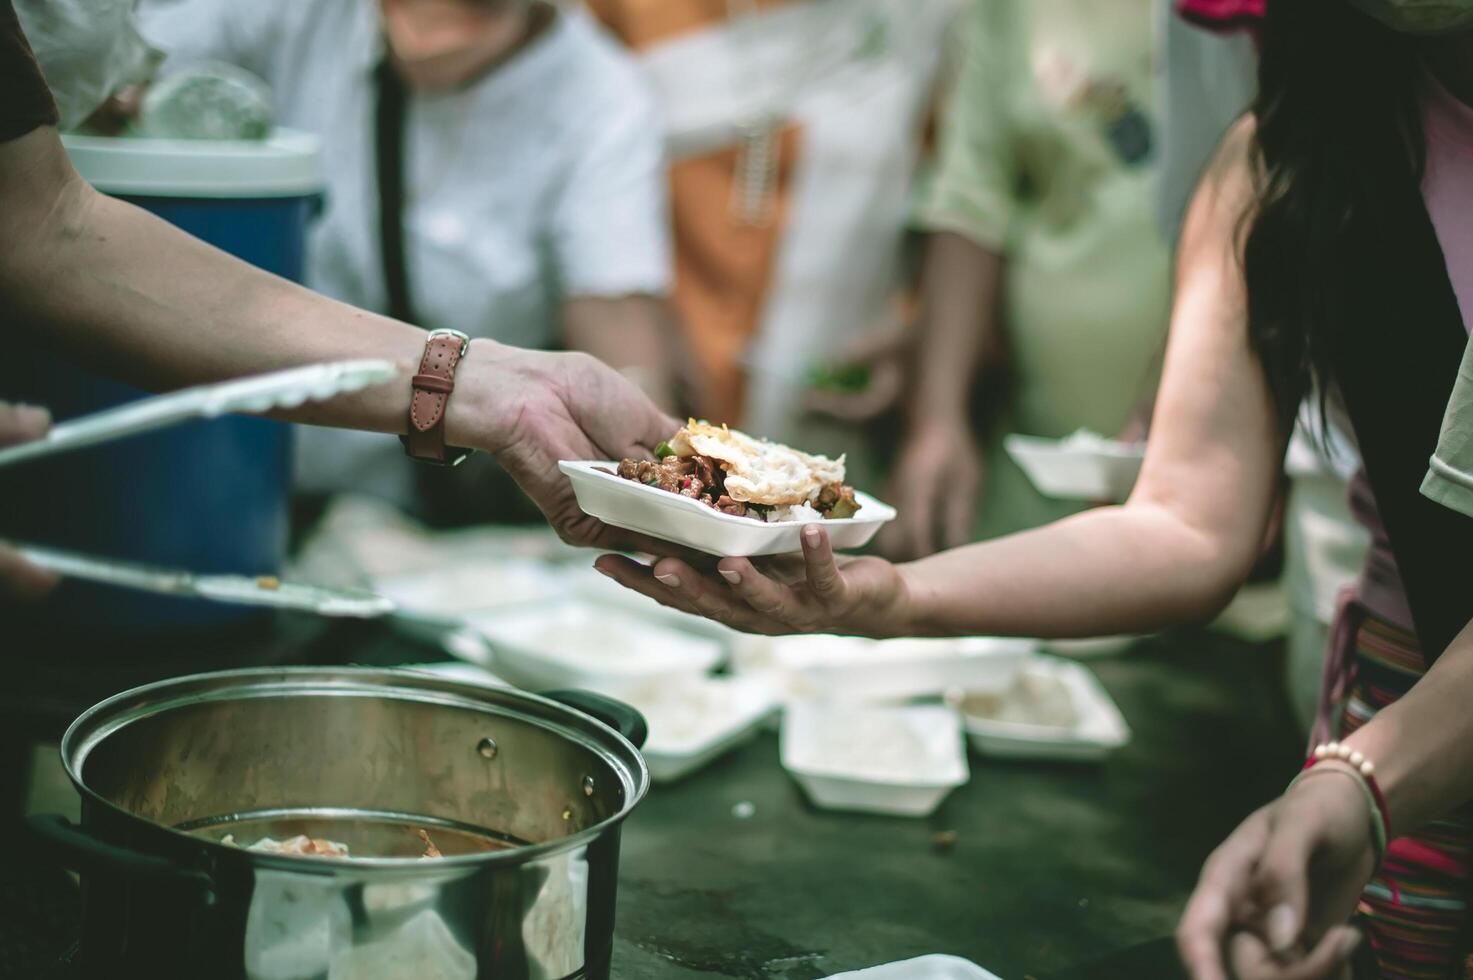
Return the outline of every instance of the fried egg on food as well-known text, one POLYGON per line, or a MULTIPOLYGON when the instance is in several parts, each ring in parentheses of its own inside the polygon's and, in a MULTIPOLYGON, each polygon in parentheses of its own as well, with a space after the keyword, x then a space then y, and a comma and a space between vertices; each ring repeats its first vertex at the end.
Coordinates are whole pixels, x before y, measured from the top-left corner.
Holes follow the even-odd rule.
POLYGON ((668 441, 675 456, 707 456, 720 462, 725 472, 725 491, 733 500, 770 507, 794 506, 815 502, 824 486, 844 483, 845 461, 843 456, 836 460, 804 453, 781 444, 757 439, 727 427, 691 420, 668 441))

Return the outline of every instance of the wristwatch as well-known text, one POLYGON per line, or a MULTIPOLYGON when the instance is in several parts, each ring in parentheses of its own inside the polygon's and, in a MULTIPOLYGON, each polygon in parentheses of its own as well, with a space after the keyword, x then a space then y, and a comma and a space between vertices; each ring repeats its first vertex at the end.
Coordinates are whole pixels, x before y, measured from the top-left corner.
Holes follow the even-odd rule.
POLYGON ((443 466, 456 466, 471 454, 474 450, 447 446, 445 442, 445 415, 450 396, 454 390, 454 378, 457 366, 468 350, 470 337, 456 330, 436 329, 428 334, 425 350, 417 373, 413 375, 408 434, 399 436, 408 455, 417 460, 443 466))

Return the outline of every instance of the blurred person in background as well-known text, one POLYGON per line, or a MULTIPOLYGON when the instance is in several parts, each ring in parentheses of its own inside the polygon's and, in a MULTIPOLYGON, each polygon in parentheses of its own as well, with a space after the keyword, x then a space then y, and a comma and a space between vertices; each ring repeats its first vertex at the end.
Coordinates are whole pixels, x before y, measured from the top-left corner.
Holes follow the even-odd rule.
MULTIPOLYGON (((157 390, 327 361, 373 357, 393 362, 399 380, 280 412, 279 417, 300 423, 352 427, 383 434, 410 432, 411 380, 424 356, 428 336, 423 330, 331 300, 230 256, 129 203, 99 193, 76 173, 57 130, 76 127, 113 91, 110 64, 131 26, 131 3, 112 3, 106 13, 73 5, 44 8, 64 16, 81 12, 86 31, 44 34, 49 59, 44 79, 10 0, 0 0, 0 208, 0 336, 9 350, 39 350, 48 361, 74 361, 103 376, 157 390)), ((566 541, 658 549, 659 542, 623 535, 582 514, 556 460, 641 454, 675 427, 635 385, 585 354, 524 351, 479 338, 468 345, 434 427, 451 445, 485 450, 499 459, 566 541)), ((56 577, 35 567, 0 541, 0 652, 21 654, 7 602, 38 599, 56 584, 56 577)), ((0 829, 21 813, 31 755, 29 734, 0 723, 0 829)), ((25 853, 0 859, 0 887, 13 901, 48 902, 60 869, 45 863, 38 876, 25 853)), ((0 402, 0 445, 41 439, 51 426, 45 408, 0 402)), ((112 488, 98 487, 98 507, 106 508, 112 488)), ((4 962, 15 963, 13 941, 4 962)))
MULTIPOLYGON (((143 10, 145 35, 170 55, 164 71, 205 58, 230 62, 262 76, 274 91, 276 122, 320 137, 327 188, 323 212, 310 233, 307 284, 329 296, 430 328, 448 328, 522 347, 580 349, 621 370, 663 406, 673 405, 671 370, 677 338, 666 307, 670 270, 660 119, 652 95, 631 60, 582 13, 535 0, 173 0, 155 0, 143 10)), ((298 440, 298 488, 311 494, 367 490, 439 522, 533 517, 511 485, 484 457, 451 471, 417 473, 390 444, 354 433, 306 430, 298 440)))
MULTIPOLYGON (((0 334, 6 342, 58 353, 104 375, 156 391, 324 361, 379 357, 395 364, 401 380, 277 413, 290 421, 402 434, 409 427, 410 381, 425 352, 427 334, 421 329, 332 300, 227 255, 133 205, 99 193, 76 173, 58 135, 58 127, 75 128, 107 95, 93 68, 107 60, 108 51, 69 49, 70 61, 47 64, 44 79, 10 0, 0 0, 0 86, 8 95, 0 104, 0 334)), ((646 548, 660 545, 615 532, 580 511, 567 480, 556 470, 556 459, 638 454, 667 435, 676 424, 625 378, 586 355, 518 350, 486 338, 468 344, 439 424, 450 444, 485 450, 498 457, 566 541, 592 545, 615 541, 646 548)), ((53 577, 22 561, 0 541, 0 596, 30 597, 54 584, 53 577)), ((0 401, 0 445, 42 438, 51 426, 46 409, 0 401)), ((113 45, 114 35, 93 31, 85 44, 113 45)), ((377 439, 401 452, 394 439, 377 439)))
POLYGON ((1152 389, 1170 303, 1168 252, 1155 225, 1156 161, 1151 0, 993 0, 974 4, 965 26, 963 65, 945 110, 937 171, 920 204, 917 225, 928 234, 921 283, 921 303, 905 406, 905 433, 892 472, 890 498, 901 513, 886 544, 893 554, 911 557, 1047 522, 1081 506, 1040 496, 1001 448, 1005 431, 1060 438, 1082 427, 1113 436, 1124 426, 1137 402, 1152 389))
POLYGON ((721 560, 717 579, 669 558, 646 570, 627 559, 605 555, 599 569, 668 604, 757 632, 834 631, 882 635, 1084 635, 1138 630, 1209 617, 1234 593, 1256 560, 1278 496, 1285 449, 1306 396, 1356 451, 1353 504, 1372 541, 1354 601, 1342 607, 1325 676, 1329 692, 1315 737, 1329 739, 1282 795, 1248 816, 1208 861, 1178 930, 1178 943, 1194 980, 1226 980, 1229 970, 1249 980, 1345 977, 1353 954, 1356 977, 1472 977, 1468 902, 1473 831, 1473 595, 1464 566, 1473 538, 1473 223, 1473 1, 1327 0, 1270 3, 1262 35, 1260 86, 1252 113, 1225 138, 1188 211, 1179 256, 1172 333, 1144 466, 1129 502, 898 567, 873 556, 836 563, 821 525, 804 527, 804 562, 759 569, 746 559, 721 560))
MULTIPOLYGON (((675 255, 674 297, 693 359, 693 413, 834 455, 847 451, 852 473, 878 472, 860 412, 818 418, 809 409, 829 403, 831 390, 850 384, 825 370, 866 326, 882 323, 885 348, 913 277, 906 267, 906 231, 918 166, 926 157, 926 140, 944 66, 947 38, 967 0, 587 0, 588 7, 637 54, 656 90, 665 120, 675 255)), ((898 389, 898 370, 870 382, 874 389, 898 389)))

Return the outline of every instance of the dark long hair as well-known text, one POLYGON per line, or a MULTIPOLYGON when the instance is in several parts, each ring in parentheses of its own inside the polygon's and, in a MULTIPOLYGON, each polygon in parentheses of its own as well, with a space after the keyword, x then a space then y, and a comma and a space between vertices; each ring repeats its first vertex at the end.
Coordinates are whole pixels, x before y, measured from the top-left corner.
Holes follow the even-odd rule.
POLYGON ((1312 381, 1318 382, 1321 396, 1330 389, 1338 333, 1346 322, 1344 281, 1351 251, 1375 236, 1383 221, 1388 190, 1420 181, 1426 153, 1417 98, 1420 66, 1414 38, 1395 33, 1342 0, 1270 0, 1260 46, 1259 92, 1254 104, 1258 158, 1255 201, 1246 216, 1243 258, 1250 339, 1263 364, 1286 432, 1312 381))

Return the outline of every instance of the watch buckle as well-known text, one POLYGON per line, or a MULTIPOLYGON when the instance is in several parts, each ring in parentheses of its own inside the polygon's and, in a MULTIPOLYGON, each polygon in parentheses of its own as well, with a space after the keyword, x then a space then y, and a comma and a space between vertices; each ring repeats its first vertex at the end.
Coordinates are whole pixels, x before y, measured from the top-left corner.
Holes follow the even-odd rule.
POLYGON ((439 328, 430 331, 427 336, 427 341, 432 340, 437 337, 452 337, 458 339, 461 343, 460 356, 464 356, 468 349, 471 339, 469 335, 457 330, 446 328, 439 328))

